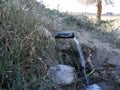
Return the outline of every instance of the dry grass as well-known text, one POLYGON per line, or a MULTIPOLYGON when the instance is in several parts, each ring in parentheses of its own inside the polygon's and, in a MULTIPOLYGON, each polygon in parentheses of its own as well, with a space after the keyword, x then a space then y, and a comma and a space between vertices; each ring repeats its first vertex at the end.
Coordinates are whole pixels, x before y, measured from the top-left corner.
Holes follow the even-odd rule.
MULTIPOLYGON (((15 90, 19 88, 21 90, 26 90, 30 87, 31 87, 33 83, 38 83, 33 87, 35 88, 41 84, 41 83, 40 83, 36 81, 40 78, 42 79, 39 79, 44 81, 42 83, 47 84, 48 81, 50 85, 50 83, 48 79, 43 77, 46 73, 47 67, 54 63, 53 59, 54 61, 55 59, 55 48, 54 50, 55 45, 54 41, 49 39, 45 34, 46 32, 46 27, 43 26, 50 26, 48 22, 42 22, 39 17, 35 16, 35 11, 34 13, 35 8, 30 8, 33 7, 34 3, 33 5, 34 2, 29 1, 30 10, 27 11, 23 9, 21 5, 25 5, 25 1, 17 2, 18 1, 15 2, 11 0, 10 0, 6 2, 4 2, 0 5, 4 5, 1 7, 0 16, 0 87, 1 89, 10 90, 15 90), (38 28, 39 26, 44 27, 39 29, 38 28), (51 52, 52 50, 52 54, 51 52)), ((45 11, 43 7, 42 9, 42 13, 45 11)), ((44 85, 45 88, 48 85, 44 85)))
MULTIPOLYGON (((46 90, 44 89, 53 90, 53 83, 46 77, 45 77, 47 69, 49 66, 58 62, 58 61, 54 59, 59 58, 59 54, 58 56, 55 49, 55 43, 53 39, 51 39, 51 36, 54 31, 54 25, 52 24, 58 23, 53 21, 56 19, 57 14, 53 13, 51 13, 47 10, 41 5, 32 0, 19 0, 13 1, 15 0, 9 0, 9 1, 1 3, 0 6, 0 57, 0 89, 11 90, 17 90, 18 88, 21 90, 33 90, 37 88, 41 90, 46 90), (56 14, 55 19, 53 14, 56 14)), ((84 22, 78 20, 73 17, 67 17, 69 18, 65 21, 73 21, 68 23, 72 24, 74 23, 86 29, 88 28, 91 29, 93 24, 87 21, 83 23, 84 22)))

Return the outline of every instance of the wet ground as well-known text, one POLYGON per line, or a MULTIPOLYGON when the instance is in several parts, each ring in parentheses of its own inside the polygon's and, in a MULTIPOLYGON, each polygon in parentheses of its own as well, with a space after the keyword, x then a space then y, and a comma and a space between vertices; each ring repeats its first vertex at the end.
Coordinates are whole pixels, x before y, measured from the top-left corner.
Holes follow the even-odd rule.
MULTIPOLYGON (((90 85, 97 84, 101 89, 102 90, 120 90, 120 88, 119 83, 114 79, 116 78, 112 78, 112 76, 105 77, 101 76, 95 77, 94 75, 90 77, 89 78, 89 83, 90 85)), ((60 88, 60 90, 85 90, 85 86, 86 87, 84 83, 86 82, 82 82, 85 80, 82 78, 80 78, 82 79, 77 82, 75 83, 77 84, 73 84, 68 86, 63 86, 65 87, 60 88)))

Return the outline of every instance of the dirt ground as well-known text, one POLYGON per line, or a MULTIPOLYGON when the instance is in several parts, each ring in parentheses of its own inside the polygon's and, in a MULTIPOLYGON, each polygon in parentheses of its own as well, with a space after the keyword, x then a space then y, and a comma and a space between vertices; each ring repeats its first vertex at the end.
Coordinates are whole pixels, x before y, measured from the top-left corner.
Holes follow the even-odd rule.
MULTIPOLYGON (((89 68, 88 66, 86 69, 86 70, 88 69, 93 70, 91 69, 95 69, 95 71, 89 78, 89 83, 92 84, 96 84, 100 86, 101 88, 101 90, 118 90, 120 89, 119 84, 120 86, 120 77, 119 79, 120 75, 119 71, 120 69, 119 70, 120 62, 119 63, 120 54, 119 56, 120 50, 116 48, 117 49, 113 49, 110 45, 109 43, 103 43, 101 42, 97 39, 93 38, 91 34, 88 32, 84 30, 79 33, 79 32, 74 31, 76 37, 82 45, 83 47, 83 51, 87 61, 87 58, 88 60, 90 54, 92 55, 91 60, 92 61, 88 63, 89 68), (93 66, 92 68, 90 65, 91 63, 93 66), (88 51, 92 50, 91 51, 91 52, 88 51)), ((83 81, 77 82, 76 86, 75 84, 74 84, 70 86, 66 86, 61 89, 64 90, 84 90, 84 82, 83 81)), ((80 79, 83 77, 78 76, 79 79, 80 77, 80 79)))
MULTIPOLYGON (((119 74, 120 66, 120 49, 116 47, 108 42, 104 42, 99 38, 95 38, 93 34, 88 31, 84 29, 82 29, 78 26, 75 26, 73 23, 73 26, 68 26, 70 25, 60 27, 59 30, 60 31, 65 29, 67 31, 76 33, 75 34, 75 36, 82 46, 83 50, 85 58, 86 56, 86 61, 89 57, 90 54, 91 56, 91 62, 88 63, 88 69, 95 69, 94 73, 89 77, 90 84, 94 84, 94 83, 100 86, 101 88, 101 90, 120 90, 120 72, 119 74), (94 65, 91 68, 90 64, 94 65), (86 50, 85 52, 84 50, 85 48, 86 50)), ((84 82, 77 82, 76 86, 75 84, 74 84, 70 86, 66 86, 61 89, 64 90, 84 90, 84 82)), ((108 18, 115 19, 111 17, 110 17, 108 18)), ((77 77, 80 78, 82 77, 77 77)), ((74 55, 73 56, 74 58, 74 55)))

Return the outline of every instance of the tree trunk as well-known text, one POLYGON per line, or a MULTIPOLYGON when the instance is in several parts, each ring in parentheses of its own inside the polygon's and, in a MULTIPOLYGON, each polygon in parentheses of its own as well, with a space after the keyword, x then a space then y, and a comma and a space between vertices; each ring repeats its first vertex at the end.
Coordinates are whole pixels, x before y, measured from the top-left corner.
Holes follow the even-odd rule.
POLYGON ((102 7, 102 0, 97 0, 98 4, 97 2, 97 21, 101 20, 102 7))

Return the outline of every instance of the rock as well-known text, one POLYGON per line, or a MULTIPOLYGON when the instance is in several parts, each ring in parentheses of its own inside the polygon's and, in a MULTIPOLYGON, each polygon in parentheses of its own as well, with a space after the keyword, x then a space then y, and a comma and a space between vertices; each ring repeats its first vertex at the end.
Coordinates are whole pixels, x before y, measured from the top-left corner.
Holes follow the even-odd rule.
POLYGON ((56 49, 61 50, 59 51, 64 51, 62 50, 66 51, 70 51, 71 47, 72 49, 72 44, 73 42, 74 44, 73 39, 56 39, 56 49))
POLYGON ((96 84, 91 84, 93 85, 88 85, 86 89, 84 90, 101 90, 101 88, 96 84))
POLYGON ((54 66, 49 68, 47 72, 48 77, 55 83, 59 85, 68 85, 74 83, 77 75, 76 76, 75 68, 74 68, 70 66, 64 65, 60 65, 60 64, 56 66, 54 66))
POLYGON ((112 57, 108 60, 108 64, 112 65, 113 66, 120 67, 120 55, 117 55, 112 57))

